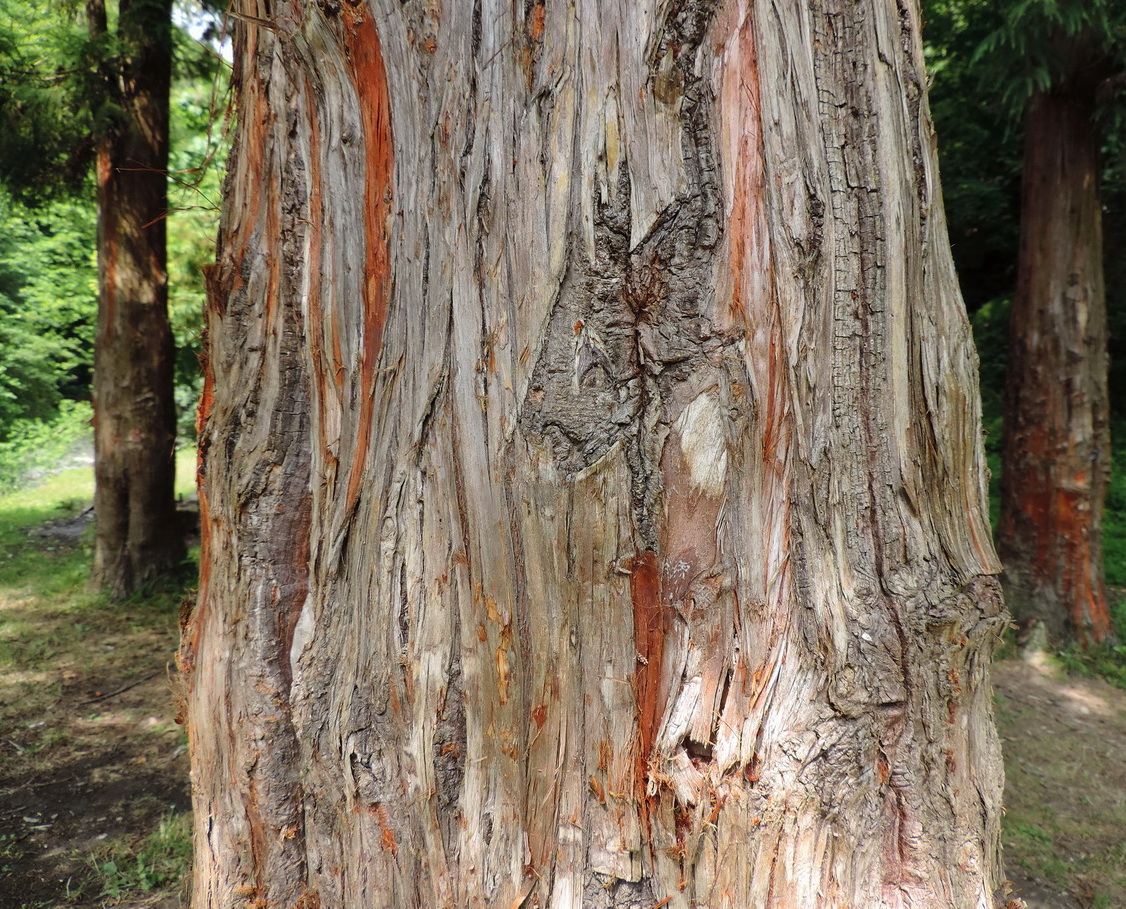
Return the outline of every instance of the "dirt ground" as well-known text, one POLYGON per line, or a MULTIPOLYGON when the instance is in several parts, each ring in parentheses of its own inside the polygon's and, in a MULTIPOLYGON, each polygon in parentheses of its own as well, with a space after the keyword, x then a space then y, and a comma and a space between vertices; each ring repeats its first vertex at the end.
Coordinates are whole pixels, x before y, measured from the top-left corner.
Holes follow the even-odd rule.
POLYGON ((1008 659, 996 664, 994 672, 998 724, 1006 763, 1006 811, 1004 841, 1008 872, 1029 909, 1123 909, 1126 905, 1126 692, 1099 679, 1068 677, 1045 660, 1008 659))
MULTIPOLYGON (((0 677, 0 907, 14 909, 120 906, 174 909, 184 902, 182 886, 108 897, 96 871, 111 843, 138 843, 167 815, 190 806, 185 733, 174 721, 178 709, 173 661, 177 630, 175 609, 147 613, 128 609, 76 621, 66 609, 55 614, 36 603, 37 614, 26 616, 28 632, 14 643, 40 655, 26 663, 31 668, 0 677)), ((1005 843, 1009 874, 1030 909, 1111 909, 1126 904, 1126 693, 1097 679, 1067 677, 1047 663, 1008 659, 997 664, 995 674, 997 717, 1005 749, 1008 778, 1005 843)), ((18 619, 19 602, 6 607, 9 620, 18 619)), ((54 545, 68 546, 60 533, 54 545)))
MULTIPOLYGON (((175 720, 177 709, 173 655, 178 633, 175 600, 101 608, 30 596, 4 600, 4 646, 7 666, 0 676, 0 908, 9 909, 119 905, 170 908, 180 905, 177 887, 162 893, 140 892, 118 903, 104 894, 107 878, 96 867, 133 847, 168 817, 190 808, 186 736, 175 720)), ((48 548, 64 571, 78 542, 68 520, 30 537, 28 547, 48 548)))

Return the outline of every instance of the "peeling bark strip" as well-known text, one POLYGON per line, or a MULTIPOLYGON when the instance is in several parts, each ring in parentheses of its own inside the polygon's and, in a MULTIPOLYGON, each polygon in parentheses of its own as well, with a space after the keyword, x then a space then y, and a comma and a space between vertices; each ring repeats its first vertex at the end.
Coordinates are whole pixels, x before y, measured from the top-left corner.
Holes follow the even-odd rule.
POLYGON ((356 502, 372 431, 374 408, 374 374, 381 348, 387 313, 387 287, 390 276, 388 240, 392 195, 392 147, 387 82, 378 35, 372 18, 347 3, 341 9, 346 54, 350 69, 350 80, 355 89, 363 127, 362 146, 367 156, 363 182, 365 253, 363 287, 363 323, 361 391, 368 390, 362 405, 347 493, 349 508, 356 502))
POLYGON ((237 29, 241 123, 208 319, 212 399, 200 438, 208 530, 201 604, 185 632, 198 828, 194 905, 449 907, 1003 907, 998 837, 1002 770, 991 715, 987 664, 1004 615, 987 527, 974 356, 946 242, 914 4, 774 2, 548 3, 327 1, 243 9, 237 29))
POLYGON ((295 126, 294 114, 284 111, 280 65, 258 53, 257 31, 242 33, 246 55, 236 67, 240 109, 255 112, 283 109, 280 118, 246 118, 227 184, 233 207, 225 214, 218 263, 208 274, 206 385, 200 409, 200 493, 203 540, 199 602, 184 631, 179 662, 191 685, 187 716, 195 761, 220 772, 197 778, 192 797, 201 822, 196 828, 197 851, 224 866, 196 905, 250 905, 276 899, 288 906, 315 907, 315 896, 308 895, 303 799, 289 699, 291 679, 289 652, 296 623, 308 593, 310 522, 308 427, 309 380, 303 360, 305 329, 294 282, 304 264, 300 159, 286 153, 282 137, 295 126), (216 435, 218 425, 229 428, 224 438, 216 435))

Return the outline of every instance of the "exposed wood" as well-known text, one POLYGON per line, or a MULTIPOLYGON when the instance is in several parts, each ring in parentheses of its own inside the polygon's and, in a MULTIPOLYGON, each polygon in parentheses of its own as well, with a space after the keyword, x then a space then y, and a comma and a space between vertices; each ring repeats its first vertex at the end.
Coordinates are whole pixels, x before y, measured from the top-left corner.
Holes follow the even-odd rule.
POLYGON ((240 127, 209 311, 209 402, 201 432, 206 582, 184 637, 198 828, 193 905, 671 907, 1003 907, 998 839, 1001 774, 987 664, 1004 618, 986 515, 975 356, 948 252, 914 5, 704 2, 380 3, 243 6, 237 30, 240 127))

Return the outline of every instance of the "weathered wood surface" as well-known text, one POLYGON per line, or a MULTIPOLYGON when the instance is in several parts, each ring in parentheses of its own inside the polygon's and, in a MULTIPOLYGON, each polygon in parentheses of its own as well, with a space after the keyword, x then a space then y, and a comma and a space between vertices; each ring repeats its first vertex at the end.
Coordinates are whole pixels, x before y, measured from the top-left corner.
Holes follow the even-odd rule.
POLYGON ((208 321, 209 378, 200 440, 205 549, 200 602, 184 633, 197 824, 194 905, 544 907, 1004 906, 998 840, 1002 768, 991 715, 988 662, 1004 618, 986 514, 974 351, 948 253, 914 3, 568 2, 239 4, 239 124, 208 321))

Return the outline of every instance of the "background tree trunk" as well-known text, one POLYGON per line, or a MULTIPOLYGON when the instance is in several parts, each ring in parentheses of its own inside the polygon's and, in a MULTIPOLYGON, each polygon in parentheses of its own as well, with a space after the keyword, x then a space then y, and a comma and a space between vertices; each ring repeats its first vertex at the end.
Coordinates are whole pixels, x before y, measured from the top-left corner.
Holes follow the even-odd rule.
MULTIPOLYGON (((167 179, 171 53, 171 0, 120 0, 116 35, 121 47, 119 69, 106 75, 106 105, 100 116, 104 131, 98 140, 97 169, 99 299, 93 389, 95 432, 95 502, 96 528, 93 584, 116 598, 125 595, 178 564, 184 553, 176 522, 174 494, 174 456, 176 424, 173 390, 174 345, 168 317, 166 258, 167 179)), ((87 6, 93 36, 106 34, 105 0, 90 0, 87 6)))
POLYGON ((1005 398, 1001 519, 999 541, 1011 603, 1022 623, 1041 622, 1055 641, 1075 637, 1086 646, 1106 639, 1112 631, 1104 584, 1101 527, 1111 461, 1108 415, 1106 298, 1104 282, 1098 157, 1099 135, 1095 120, 1095 86, 1074 77, 1052 92, 1035 95, 1026 111, 1019 274, 1012 312, 1005 398))
POLYGON ((998 841, 1002 769, 992 717, 988 662, 1005 619, 987 521, 974 351, 949 257, 914 3, 665 3, 333 2, 239 6, 235 58, 240 119, 211 294, 201 448, 204 549, 199 603, 183 635, 197 828, 193 906, 448 907, 989 907, 1005 905, 998 841))

